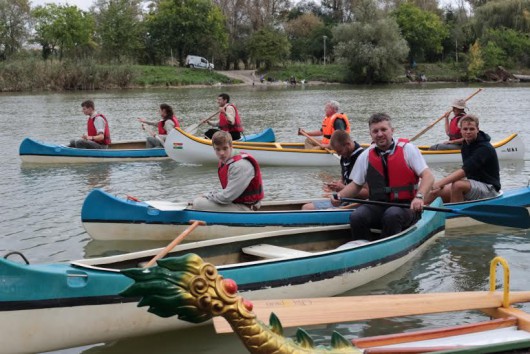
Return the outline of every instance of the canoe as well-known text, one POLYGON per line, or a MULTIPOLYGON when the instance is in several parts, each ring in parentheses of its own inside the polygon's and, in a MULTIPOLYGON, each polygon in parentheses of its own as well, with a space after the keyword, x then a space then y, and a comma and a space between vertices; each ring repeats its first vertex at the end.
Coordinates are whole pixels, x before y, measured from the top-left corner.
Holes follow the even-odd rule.
MULTIPOLYGON (((338 165, 337 157, 323 150, 304 150, 304 143, 235 143, 234 147, 252 154, 258 161, 262 165, 285 166, 313 166, 318 167, 338 165)), ((181 163, 202 164, 217 164, 216 155, 211 153, 211 141, 193 136, 177 128, 168 135, 165 146, 167 155, 174 160, 181 163)), ((525 149, 522 138, 517 134, 512 134, 507 138, 492 144, 496 148, 498 160, 523 160, 525 149)), ((429 151, 427 146, 418 146, 428 164, 439 163, 462 163, 460 150, 429 151)), ((369 145, 363 144, 364 148, 369 145)))
MULTIPOLYGON (((174 203, 166 201, 139 201, 113 195, 100 189, 94 189, 88 195, 83 204, 81 212, 82 224, 89 235, 96 240, 171 240, 188 226, 191 220, 204 220, 208 225, 195 230, 189 237, 190 241, 204 240, 225 235, 232 235, 279 230, 285 228, 348 224, 351 209, 337 209, 302 211, 301 206, 311 200, 277 201, 265 201, 259 211, 245 212, 217 212, 186 209, 188 203, 174 203)), ((446 206, 456 209, 468 208, 474 205, 501 205, 530 207, 530 186, 505 191, 498 197, 468 202, 448 204, 446 206)), ((461 215, 447 214, 447 228, 462 227, 478 225, 478 221, 461 215)))
MULTIPOLYGON (((121 338, 189 327, 189 323, 171 318, 160 318, 136 306, 139 297, 130 298, 119 295, 133 282, 120 270, 142 266, 161 251, 157 249, 102 258, 87 259, 65 263, 27 265, 0 258, 0 332, 3 338, 10 338, 0 346, 0 353, 33 353, 114 340, 121 338)), ((237 236, 179 245, 167 257, 177 257, 193 252, 213 264, 222 275, 237 281, 240 290, 250 299, 285 298, 337 295, 381 277, 400 267, 424 250, 444 232, 445 217, 443 213, 429 211, 412 227, 396 235, 370 243, 359 243, 344 246, 351 239, 349 227, 337 226, 316 228, 310 232, 304 228, 237 236)))
POLYGON ((329 298, 275 299, 250 301, 237 294, 237 283, 220 275, 211 264, 204 262, 197 254, 182 258, 164 260, 148 273, 141 269, 130 269, 124 273, 136 281, 123 293, 128 296, 141 296, 142 306, 148 306, 152 313, 165 317, 177 315, 182 319, 196 323, 203 322, 213 317, 217 333, 235 332, 250 354, 276 353, 281 354, 303 353, 310 354, 335 353, 351 354, 372 353, 423 353, 427 352, 448 353, 505 353, 511 350, 530 348, 530 314, 510 306, 514 303, 530 302, 530 291, 509 293, 509 269, 506 261, 501 257, 495 257, 490 268, 490 291, 392 295, 377 295, 329 298), (381 318, 389 319, 398 316, 423 315, 444 312, 464 311, 480 310, 495 319, 473 323, 466 319, 464 324, 453 326, 394 334, 357 338, 350 341, 337 332, 332 333, 330 346, 315 345, 310 335, 301 328, 293 339, 286 338, 283 333, 283 327, 297 327, 301 325, 318 325, 381 318), (505 266, 504 294, 495 291, 495 274, 497 262, 505 266), (261 321, 270 318, 268 327, 261 321))
MULTIPOLYGON (((79 163, 113 161, 143 161, 164 160, 168 158, 164 148, 151 148, 149 149, 145 147, 145 140, 135 141, 125 141, 112 143, 109 148, 104 150, 94 149, 84 149, 72 148, 61 145, 39 141, 31 138, 25 138, 21 143, 19 150, 19 154, 23 162, 32 163, 79 163)), ((275 142, 275 133, 270 127, 258 133, 245 136, 240 141, 259 142, 275 142)))

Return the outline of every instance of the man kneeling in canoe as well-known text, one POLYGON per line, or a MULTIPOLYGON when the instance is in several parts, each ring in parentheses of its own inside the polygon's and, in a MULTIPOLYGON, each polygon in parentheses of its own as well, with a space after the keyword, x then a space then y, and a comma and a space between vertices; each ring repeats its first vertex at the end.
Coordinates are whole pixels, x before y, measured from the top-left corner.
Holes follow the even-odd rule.
POLYGON ((250 154, 242 152, 233 156, 232 137, 228 132, 222 131, 217 131, 212 138, 212 145, 219 160, 218 169, 218 174, 222 189, 210 192, 193 200, 193 209, 202 210, 227 211, 248 211, 260 209, 260 202, 264 197, 261 173, 258 163, 250 154))

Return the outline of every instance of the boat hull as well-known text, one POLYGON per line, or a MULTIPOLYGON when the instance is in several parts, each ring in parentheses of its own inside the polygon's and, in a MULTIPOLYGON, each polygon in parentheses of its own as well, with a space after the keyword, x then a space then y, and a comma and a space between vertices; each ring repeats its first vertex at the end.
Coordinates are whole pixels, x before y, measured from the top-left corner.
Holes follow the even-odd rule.
MULTIPOLYGON (((338 162, 338 157, 323 150, 305 150, 302 143, 234 143, 234 149, 249 152, 259 161, 260 165, 287 166, 313 166, 317 167, 330 166, 336 166, 338 162)), ((174 129, 167 137, 165 148, 169 157, 180 163, 201 164, 217 164, 216 156, 211 151, 211 142, 188 134, 179 129, 174 129)), ((522 138, 516 134, 512 134, 507 138, 494 144, 499 160, 520 160, 524 158, 525 147, 522 138)), ((462 163, 461 155, 459 150, 429 151, 427 147, 420 147, 423 156, 428 164, 439 163, 462 163)))
MULTIPOLYGON (((187 241, 197 241, 232 235, 238 235, 250 233, 272 231, 296 227, 311 227, 327 225, 339 225, 349 223, 350 209, 317 210, 313 211, 291 210, 294 202, 285 202, 285 210, 248 212, 218 212, 191 210, 171 210, 171 203, 166 203, 169 207, 165 210, 156 208, 156 202, 140 202, 119 198, 101 190, 95 189, 89 193, 83 204, 81 215, 83 225, 88 234, 95 240, 113 240, 117 241, 136 240, 171 240, 188 227, 191 220, 201 220, 206 222, 206 226, 201 226, 193 231, 188 237, 187 241)), ((451 208, 460 209, 475 205, 505 205, 530 207, 530 186, 505 191, 500 197, 478 201, 448 204, 451 208)), ((466 227, 480 224, 480 222, 465 216, 453 214, 448 214, 446 228, 466 227)), ((308 201, 296 201, 296 205, 300 205, 308 201)), ((281 203, 277 202, 277 208, 281 208, 281 203)), ((183 209, 178 203, 176 209, 183 209)))
MULTIPOLYGON (((86 163, 109 162, 140 161, 148 161, 167 160, 168 158, 164 148, 145 148, 145 141, 139 141, 119 142, 112 144, 110 149, 81 149, 43 142, 29 138, 25 138, 22 142, 19 148, 19 154, 23 162, 28 163, 86 163)), ((269 128, 259 133, 246 136, 240 141, 261 142, 271 142, 275 141, 275 136, 273 130, 269 128)))
MULTIPOLYGON (((136 306, 137 299, 123 298, 119 294, 133 282, 111 266, 115 264, 138 266, 158 253, 159 249, 97 259, 86 259, 75 262, 45 265, 23 265, 0 258, 0 276, 8 281, 0 290, 0 333, 10 339, 0 349, 0 353, 25 353, 40 352, 113 340, 136 335, 183 328, 190 325, 174 318, 162 319, 136 306)), ((220 274, 237 282, 240 291, 246 298, 254 299, 333 296, 367 283, 391 272, 409 261, 441 235, 444 229, 444 214, 427 211, 421 220, 413 227, 401 233, 385 239, 351 248, 329 250, 296 257, 261 260, 217 266, 220 274)), ((222 252, 226 247, 241 250, 241 245, 256 244, 262 242, 276 243, 290 237, 298 237, 299 242, 308 237, 304 228, 287 232, 237 236, 221 240, 212 240, 178 246, 169 256, 177 256, 191 252, 196 253, 203 257, 205 252, 222 252)), ((345 229, 345 226, 323 227, 321 231, 345 229)))

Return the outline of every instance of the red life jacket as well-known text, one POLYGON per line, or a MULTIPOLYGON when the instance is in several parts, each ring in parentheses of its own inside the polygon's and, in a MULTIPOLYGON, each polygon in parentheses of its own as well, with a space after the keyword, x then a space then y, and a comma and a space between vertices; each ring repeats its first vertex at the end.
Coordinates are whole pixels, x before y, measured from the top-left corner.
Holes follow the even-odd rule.
POLYGON ((345 131, 349 134, 351 130, 349 121, 347 117, 344 113, 336 113, 329 117, 325 117, 322 124, 322 132, 323 134, 322 143, 329 144, 331 136, 335 130, 334 125, 336 119, 342 119, 344 122, 346 127, 345 131))
POLYGON ((404 147, 409 141, 406 139, 399 139, 393 151, 386 155, 386 164, 384 163, 383 158, 374 147, 370 148, 368 159, 368 169, 366 179, 369 186, 370 200, 385 201, 409 202, 413 200, 417 191, 419 178, 406 162, 404 154, 404 147))
POLYGON ((233 125, 231 125, 227 118, 226 114, 224 112, 220 112, 219 119, 219 129, 229 132, 243 132, 243 128, 238 111, 235 105, 232 104, 228 104, 224 107, 231 106, 234 108, 235 112, 235 120, 233 125))
POLYGON ((96 140, 93 141, 102 145, 110 145, 111 143, 110 134, 110 130, 108 122, 106 118, 102 114, 98 114, 93 117, 89 117, 87 121, 87 130, 88 136, 94 136, 98 135, 94 122, 96 117, 101 117, 105 120, 104 140, 100 141, 94 141, 96 140))
MULTIPOLYGON (((162 135, 166 135, 169 133, 165 130, 164 126, 166 121, 166 119, 165 119, 158 122, 158 133, 162 135)), ((175 125, 175 127, 180 127, 179 123, 176 117, 177 116, 173 116, 170 118, 169 119, 173 121, 175 125)))
POLYGON ((462 138, 461 130, 460 129, 458 125, 460 119, 466 115, 467 114, 463 112, 463 113, 457 115, 452 118, 449 124, 449 133, 448 135, 450 140, 453 140, 462 138))
POLYGON ((225 163, 224 164, 220 162, 218 166, 218 175, 223 189, 225 189, 228 184, 228 173, 229 165, 244 158, 251 162, 254 168, 255 175, 243 193, 233 201, 233 203, 254 204, 263 199, 264 195, 262 184, 262 178, 260 168, 257 161, 250 155, 246 153, 242 153, 234 156, 225 163))

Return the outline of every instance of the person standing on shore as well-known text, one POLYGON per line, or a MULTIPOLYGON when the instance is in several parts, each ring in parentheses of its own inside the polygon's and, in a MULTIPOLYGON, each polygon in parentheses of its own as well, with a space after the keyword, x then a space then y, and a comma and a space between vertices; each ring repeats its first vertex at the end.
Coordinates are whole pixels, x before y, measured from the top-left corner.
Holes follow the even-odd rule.
POLYGON ((232 140, 239 140, 241 137, 241 133, 244 131, 240 116, 237 108, 234 104, 230 103, 230 96, 225 93, 221 93, 217 98, 217 103, 219 107, 219 119, 215 121, 207 121, 208 124, 217 128, 212 128, 205 132, 205 136, 211 140, 213 136, 219 130, 228 132, 232 136, 232 140))
POLYGON ((93 100, 87 100, 81 103, 83 115, 88 116, 87 125, 87 133, 82 135, 81 139, 71 140, 68 147, 87 149, 107 149, 111 142, 110 135, 110 130, 108 122, 105 116, 95 111, 95 106, 93 100))

